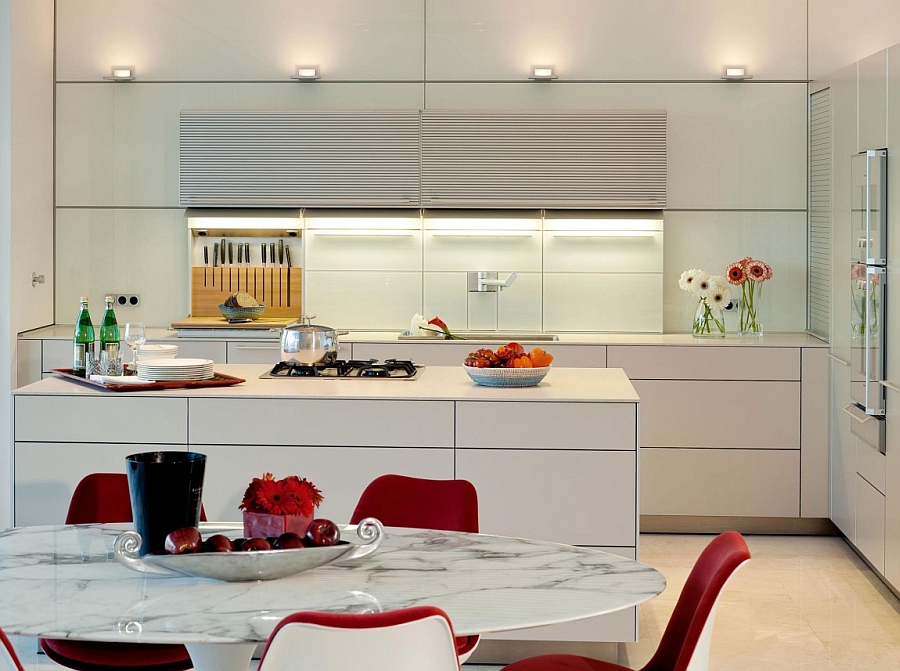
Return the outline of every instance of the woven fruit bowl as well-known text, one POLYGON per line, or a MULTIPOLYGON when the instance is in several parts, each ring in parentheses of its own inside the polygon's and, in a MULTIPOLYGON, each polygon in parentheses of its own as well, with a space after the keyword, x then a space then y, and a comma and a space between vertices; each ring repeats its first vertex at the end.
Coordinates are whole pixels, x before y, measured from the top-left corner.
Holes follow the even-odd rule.
POLYGON ((464 365, 463 367, 469 376, 477 385, 493 387, 526 387, 538 385, 550 371, 551 366, 528 368, 480 368, 464 365))
POLYGON ((219 303, 218 307, 223 317, 230 321, 235 321, 256 320, 262 315, 266 305, 261 304, 257 306, 249 307, 234 307, 219 303))

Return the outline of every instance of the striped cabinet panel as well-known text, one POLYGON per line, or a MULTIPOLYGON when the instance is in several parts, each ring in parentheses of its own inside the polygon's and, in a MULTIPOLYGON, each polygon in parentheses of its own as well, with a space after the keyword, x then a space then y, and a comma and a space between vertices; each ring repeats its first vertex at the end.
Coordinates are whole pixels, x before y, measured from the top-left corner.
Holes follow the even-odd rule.
POLYGON ((663 209, 666 205, 666 110, 631 110, 524 112, 513 111, 485 112, 423 110, 422 115, 422 204, 426 207, 530 207, 663 209))
POLYGON ((419 207, 419 111, 277 111, 183 110, 180 115, 179 137, 180 201, 181 206, 246 206, 269 207, 302 206, 367 206, 419 207))

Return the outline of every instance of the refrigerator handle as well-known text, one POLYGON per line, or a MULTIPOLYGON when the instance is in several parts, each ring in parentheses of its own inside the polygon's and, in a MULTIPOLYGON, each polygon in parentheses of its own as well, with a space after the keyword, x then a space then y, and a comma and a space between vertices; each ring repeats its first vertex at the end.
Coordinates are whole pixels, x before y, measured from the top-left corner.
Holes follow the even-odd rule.
POLYGON ((866 414, 859 406, 852 404, 841 409, 852 419, 850 428, 852 433, 864 442, 877 450, 882 454, 886 454, 886 442, 885 421, 880 418, 866 414))

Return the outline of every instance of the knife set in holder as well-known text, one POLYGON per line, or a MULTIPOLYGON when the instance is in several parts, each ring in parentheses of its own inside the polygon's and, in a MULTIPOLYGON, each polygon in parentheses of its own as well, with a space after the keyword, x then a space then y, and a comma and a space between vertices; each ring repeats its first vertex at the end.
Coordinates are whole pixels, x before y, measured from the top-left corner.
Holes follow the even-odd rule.
POLYGON ((260 303, 266 305, 262 317, 298 317, 301 313, 301 269, 296 267, 206 266, 193 266, 192 271, 192 297, 191 314, 196 317, 220 317, 219 306, 231 295, 239 291, 249 293, 260 303))

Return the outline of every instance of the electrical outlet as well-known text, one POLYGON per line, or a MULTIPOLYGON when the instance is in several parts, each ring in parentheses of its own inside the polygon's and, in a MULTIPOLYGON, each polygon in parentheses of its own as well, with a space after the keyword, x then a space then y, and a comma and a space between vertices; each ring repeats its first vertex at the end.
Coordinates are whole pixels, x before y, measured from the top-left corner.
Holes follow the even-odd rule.
POLYGON ((140 294, 119 294, 113 293, 113 302, 115 307, 135 307, 140 305, 140 294))

